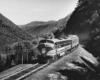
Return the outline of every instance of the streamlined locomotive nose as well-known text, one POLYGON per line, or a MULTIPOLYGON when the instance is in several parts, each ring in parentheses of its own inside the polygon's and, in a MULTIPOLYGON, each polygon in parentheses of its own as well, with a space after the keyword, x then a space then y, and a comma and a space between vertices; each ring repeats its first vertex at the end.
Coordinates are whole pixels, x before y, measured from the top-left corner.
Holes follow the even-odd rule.
POLYGON ((46 49, 45 44, 42 44, 38 45, 38 50, 43 54, 44 54, 46 53, 46 49))
POLYGON ((43 44, 38 45, 38 50, 39 50, 41 54, 45 54, 49 51, 52 50, 52 47, 49 45, 45 43, 43 44))

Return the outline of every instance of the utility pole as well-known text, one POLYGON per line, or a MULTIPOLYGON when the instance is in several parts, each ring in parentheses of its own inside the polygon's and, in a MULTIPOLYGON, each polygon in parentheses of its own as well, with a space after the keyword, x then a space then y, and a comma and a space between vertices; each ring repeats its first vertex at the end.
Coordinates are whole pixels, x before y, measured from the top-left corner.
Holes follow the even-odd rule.
POLYGON ((26 49, 27 59, 27 63, 28 61, 28 51, 26 47, 26 49))
POLYGON ((22 53, 22 65, 23 63, 23 51, 22 53))
POLYGON ((29 49, 28 41, 26 41, 26 51, 27 61, 28 63, 28 47, 29 49))

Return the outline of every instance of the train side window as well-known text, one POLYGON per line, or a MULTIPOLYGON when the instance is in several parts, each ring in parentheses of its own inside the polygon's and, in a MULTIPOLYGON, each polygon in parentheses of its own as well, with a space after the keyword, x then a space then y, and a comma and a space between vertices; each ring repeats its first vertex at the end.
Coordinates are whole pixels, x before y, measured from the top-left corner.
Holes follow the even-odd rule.
POLYGON ((71 41, 66 41, 66 46, 71 44, 71 41))
POLYGON ((50 40, 46 40, 47 43, 51 43, 54 44, 54 42, 50 40))
POLYGON ((59 49, 61 46, 61 42, 57 42, 59 43, 57 45, 59 49))
POLYGON ((60 48, 61 47, 61 43, 59 41, 58 43, 58 48, 60 48))
POLYGON ((65 45, 63 41, 61 44, 61 47, 64 47, 65 45))

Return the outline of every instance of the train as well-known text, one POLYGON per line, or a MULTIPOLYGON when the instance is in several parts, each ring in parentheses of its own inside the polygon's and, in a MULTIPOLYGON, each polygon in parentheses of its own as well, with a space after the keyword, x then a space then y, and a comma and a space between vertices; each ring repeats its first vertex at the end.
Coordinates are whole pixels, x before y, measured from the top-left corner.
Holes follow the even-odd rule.
POLYGON ((52 61, 54 61, 63 56, 67 54, 76 49, 77 49, 77 48, 79 44, 79 39, 77 35, 70 35, 68 36, 63 38, 59 38, 58 40, 58 38, 48 39, 44 39, 39 41, 38 47, 37 47, 40 53, 40 55, 38 55, 38 58, 39 62, 50 63, 52 61))

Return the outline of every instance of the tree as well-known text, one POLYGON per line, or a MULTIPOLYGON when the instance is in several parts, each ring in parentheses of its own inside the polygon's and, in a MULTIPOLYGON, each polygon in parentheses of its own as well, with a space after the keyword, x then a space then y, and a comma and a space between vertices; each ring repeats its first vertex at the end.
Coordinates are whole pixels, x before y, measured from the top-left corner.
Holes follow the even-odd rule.
POLYGON ((3 47, 2 52, 2 53, 6 55, 6 64, 5 64, 7 68, 10 67, 11 67, 12 60, 11 56, 15 54, 15 51, 11 45, 7 45, 3 47))
POLYGON ((6 54, 0 53, 0 71, 2 71, 6 69, 6 65, 5 67, 6 64, 6 60, 7 58, 6 54))
POLYGON ((22 65, 23 63, 23 46, 21 42, 17 42, 14 46, 16 58, 17 58, 18 63, 20 63, 20 58, 21 60, 22 65))
POLYGON ((24 49, 24 54, 25 52, 27 56, 26 57, 28 63, 28 55, 30 50, 32 46, 32 45, 29 41, 25 40, 27 41, 23 41, 24 49))

